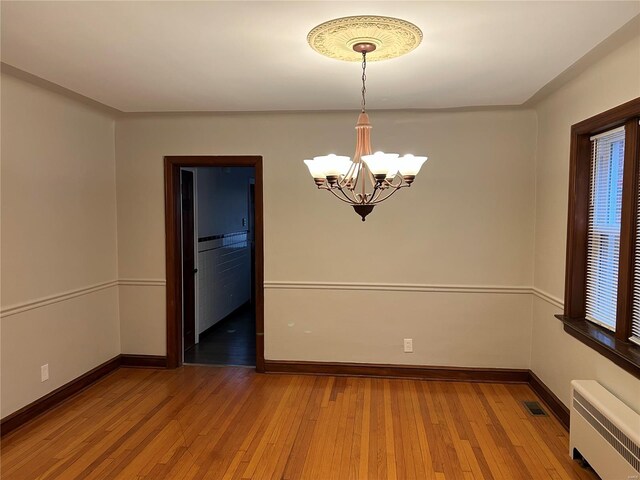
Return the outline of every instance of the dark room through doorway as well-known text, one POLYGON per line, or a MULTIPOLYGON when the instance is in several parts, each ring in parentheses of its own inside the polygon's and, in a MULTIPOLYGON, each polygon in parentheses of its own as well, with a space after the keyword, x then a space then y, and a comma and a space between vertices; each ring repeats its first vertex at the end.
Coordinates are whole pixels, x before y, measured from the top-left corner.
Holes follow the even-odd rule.
POLYGON ((192 167, 180 169, 182 290, 183 346, 183 364, 193 364, 256 366, 255 223, 255 167, 216 167, 192 167))

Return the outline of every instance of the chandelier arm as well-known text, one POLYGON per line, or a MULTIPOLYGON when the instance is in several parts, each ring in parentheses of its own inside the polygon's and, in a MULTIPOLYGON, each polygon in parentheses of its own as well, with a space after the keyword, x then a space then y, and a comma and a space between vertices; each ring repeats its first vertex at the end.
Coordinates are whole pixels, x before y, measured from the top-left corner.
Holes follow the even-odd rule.
POLYGON ((371 198, 369 202, 371 204, 376 204, 378 200, 382 195, 384 193, 384 189, 380 188, 377 188, 377 185, 376 188, 372 193, 371 198))
POLYGON ((376 183, 374 175, 371 172, 367 166, 366 168, 367 172, 369 181, 370 181, 371 186, 375 188, 376 187, 376 183))
POLYGON ((335 188, 330 188, 329 191, 337 198, 341 201, 350 205, 354 203, 344 192, 341 188, 336 189, 346 198, 342 198, 338 193, 336 193, 335 188))
POLYGON ((354 203, 355 199, 355 194, 353 190, 349 188, 345 189, 339 188, 340 192, 347 200, 350 204, 354 203))
POLYGON ((353 165, 348 169, 347 173, 343 176, 343 182, 345 185, 349 183, 352 179, 352 173, 353 165))
POLYGON ((396 184, 393 183, 393 181, 389 181, 385 179, 385 182, 389 187, 397 189, 397 188, 401 188, 403 186, 404 182, 403 178, 400 175, 399 177, 399 182, 396 184))
POLYGON ((337 182, 337 183, 340 187, 341 188, 346 188, 350 191, 354 189, 349 186, 350 184, 355 185, 356 182, 358 177, 355 168, 353 172, 352 173, 350 169, 354 167, 350 167, 349 171, 342 177, 342 180, 337 182))
POLYGON ((337 188, 341 189, 347 187, 348 183, 349 183, 347 180, 347 176, 343 176, 342 180, 338 180, 337 184, 337 188))
POLYGON ((394 186, 389 185, 385 188, 378 188, 377 195, 371 199, 372 200, 368 203, 375 204, 382 202, 398 189, 402 187, 402 185, 394 186), (390 188, 393 190, 389 190, 388 194, 385 195, 385 191, 389 189, 390 188))
POLYGON ((360 162, 354 161, 344 176, 342 182, 339 182, 342 188, 346 188, 350 190, 353 195, 358 180, 360 169, 360 162))
POLYGON ((379 198, 375 200, 377 201, 371 202, 372 205, 376 205, 388 199, 389 198, 399 190, 403 186, 395 188, 394 189, 390 191, 390 193, 382 198, 379 198))
POLYGON ((381 196, 384 190, 377 182, 373 190, 370 195, 368 203, 372 204, 373 203, 381 196))

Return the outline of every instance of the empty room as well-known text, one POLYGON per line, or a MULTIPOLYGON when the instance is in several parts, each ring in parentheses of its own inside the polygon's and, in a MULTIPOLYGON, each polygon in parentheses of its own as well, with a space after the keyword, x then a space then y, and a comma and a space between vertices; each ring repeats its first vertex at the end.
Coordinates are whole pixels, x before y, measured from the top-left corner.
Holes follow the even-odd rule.
POLYGON ((640 480, 640 1, 0 1, 0 477, 5 480, 65 479, 485 480, 640 480))

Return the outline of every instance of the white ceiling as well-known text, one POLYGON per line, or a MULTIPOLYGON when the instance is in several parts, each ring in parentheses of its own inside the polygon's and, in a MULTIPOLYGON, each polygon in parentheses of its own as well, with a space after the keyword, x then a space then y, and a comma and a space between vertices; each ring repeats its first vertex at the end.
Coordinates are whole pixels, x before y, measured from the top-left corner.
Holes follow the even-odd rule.
POLYGON ((1 61, 123 111, 231 111, 352 109, 359 107, 360 65, 324 58, 307 46, 306 35, 317 24, 336 17, 367 14, 399 17, 415 23, 424 33, 423 43, 413 52, 398 59, 368 64, 368 107, 373 108, 439 108, 486 105, 512 105, 521 103, 640 12, 640 2, 591 1, 549 2, 409 2, 372 0, 365 2, 300 1, 160 2, 81 1, 73 2, 1 1, 1 61))

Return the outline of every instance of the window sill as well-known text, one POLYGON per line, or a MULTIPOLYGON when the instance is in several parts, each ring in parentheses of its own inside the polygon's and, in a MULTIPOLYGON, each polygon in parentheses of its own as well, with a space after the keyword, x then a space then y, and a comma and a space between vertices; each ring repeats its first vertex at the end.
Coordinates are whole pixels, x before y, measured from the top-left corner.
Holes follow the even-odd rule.
POLYGON ((615 335, 604 328, 582 319, 572 319, 563 315, 556 315, 557 318, 564 323, 564 331, 586 345, 592 348, 637 378, 640 378, 640 346, 629 341, 625 342, 615 338, 615 335))

